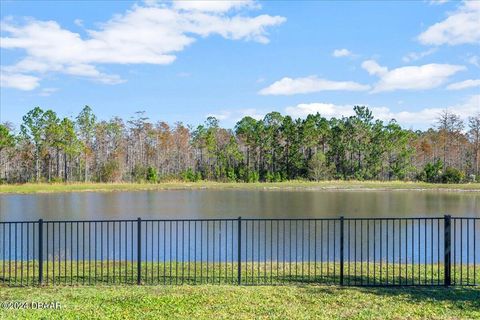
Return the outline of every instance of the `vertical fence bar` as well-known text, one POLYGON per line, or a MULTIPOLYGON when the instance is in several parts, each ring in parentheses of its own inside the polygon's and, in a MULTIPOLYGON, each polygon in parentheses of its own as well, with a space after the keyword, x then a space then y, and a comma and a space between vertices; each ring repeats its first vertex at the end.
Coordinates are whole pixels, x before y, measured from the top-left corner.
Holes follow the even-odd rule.
POLYGON ((344 284, 344 217, 340 217, 340 285, 343 286, 344 284))
POLYGON ((242 221, 241 217, 238 217, 238 222, 237 247, 237 266, 238 270, 237 271, 238 285, 241 285, 241 219, 242 221))
POLYGON ((43 283, 43 219, 39 219, 38 224, 39 224, 38 241, 38 247, 39 253, 38 251, 39 267, 39 284, 42 285, 43 283))
POLYGON ((451 216, 449 215, 445 215, 444 218, 444 274, 444 285, 446 286, 450 286, 451 284, 451 216))
POLYGON ((137 221, 137 284, 140 285, 141 283, 141 218, 138 218, 137 221))

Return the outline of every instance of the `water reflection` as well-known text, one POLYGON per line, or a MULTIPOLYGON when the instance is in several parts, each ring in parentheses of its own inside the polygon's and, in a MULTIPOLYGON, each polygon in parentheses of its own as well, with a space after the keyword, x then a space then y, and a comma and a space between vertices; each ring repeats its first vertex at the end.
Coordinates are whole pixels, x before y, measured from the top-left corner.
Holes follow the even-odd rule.
POLYGON ((234 218, 239 216, 257 218, 336 217, 340 216, 351 217, 408 217, 421 216, 430 217, 443 215, 480 217, 480 193, 472 192, 416 191, 274 191, 252 190, 174 190, 164 191, 93 193, 67 193, 32 195, 0 195, 0 219, 4 221, 15 220, 58 219, 62 220, 75 219, 127 219, 139 217, 148 218, 234 218))

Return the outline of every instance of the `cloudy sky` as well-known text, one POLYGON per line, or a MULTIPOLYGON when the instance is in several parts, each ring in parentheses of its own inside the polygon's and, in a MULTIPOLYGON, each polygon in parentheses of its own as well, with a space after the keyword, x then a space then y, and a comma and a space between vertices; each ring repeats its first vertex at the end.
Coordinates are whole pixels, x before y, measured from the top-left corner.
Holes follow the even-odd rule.
POLYGON ((137 111, 145 111, 151 120, 179 121, 195 125, 201 123, 208 115, 215 115, 224 126, 231 127, 244 115, 260 118, 269 111, 279 111, 299 118, 317 111, 327 117, 349 116, 353 105, 368 105, 377 117, 386 120, 395 118, 403 125, 417 129, 429 127, 440 111, 447 108, 465 118, 480 110, 480 1, 455 2, 451 1, 355 2, 274 1, 258 2, 252 0, 232 1, 177 1, 169 2, 149 0, 136 2, 64 1, 1 1, 1 105, 0 120, 20 124, 22 115, 35 106, 56 110, 62 116, 75 116, 85 104, 90 105, 102 120, 117 116, 127 119, 137 111))

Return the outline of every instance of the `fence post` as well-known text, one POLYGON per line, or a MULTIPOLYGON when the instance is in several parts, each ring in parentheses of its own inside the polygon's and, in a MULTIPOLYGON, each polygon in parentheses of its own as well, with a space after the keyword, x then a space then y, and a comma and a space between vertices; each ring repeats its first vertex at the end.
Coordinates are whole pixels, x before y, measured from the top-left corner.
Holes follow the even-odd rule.
POLYGON ((38 248, 39 272, 39 284, 42 285, 43 283, 43 219, 39 219, 38 222, 39 229, 38 236, 38 248))
POLYGON ((451 284, 451 216, 449 215, 445 215, 444 218, 444 285, 446 286, 450 286, 451 284))
POLYGON ((141 217, 137 218, 137 284, 140 285, 141 283, 141 238, 141 217))
POLYGON ((340 217, 340 285, 343 286, 344 284, 344 217, 340 217))
POLYGON ((237 254, 237 264, 238 268, 237 273, 238 281, 238 285, 241 285, 241 217, 238 217, 238 227, 237 246, 238 251, 237 254))

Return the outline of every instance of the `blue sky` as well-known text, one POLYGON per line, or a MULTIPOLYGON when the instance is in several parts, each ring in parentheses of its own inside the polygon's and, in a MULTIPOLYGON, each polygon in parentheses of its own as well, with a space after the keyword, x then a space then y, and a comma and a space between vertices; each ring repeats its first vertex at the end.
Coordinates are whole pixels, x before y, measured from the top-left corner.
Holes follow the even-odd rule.
POLYGON ((224 126, 231 127, 244 115, 260 118, 269 111, 278 111, 298 118, 317 111, 328 117, 349 115, 354 104, 368 105, 383 121, 395 117, 403 126, 420 129, 430 126, 440 111, 447 108, 465 118, 480 110, 480 2, 426 1, 380 2, 272 1, 181 1, 168 2, 151 0, 142 2, 58 1, 1 1, 1 105, 0 120, 19 124, 23 115, 33 107, 51 108, 61 116, 75 117, 84 105, 89 104, 101 120, 117 116, 128 119, 137 111, 145 111, 152 121, 162 120, 197 125, 210 115, 216 115, 224 126))

